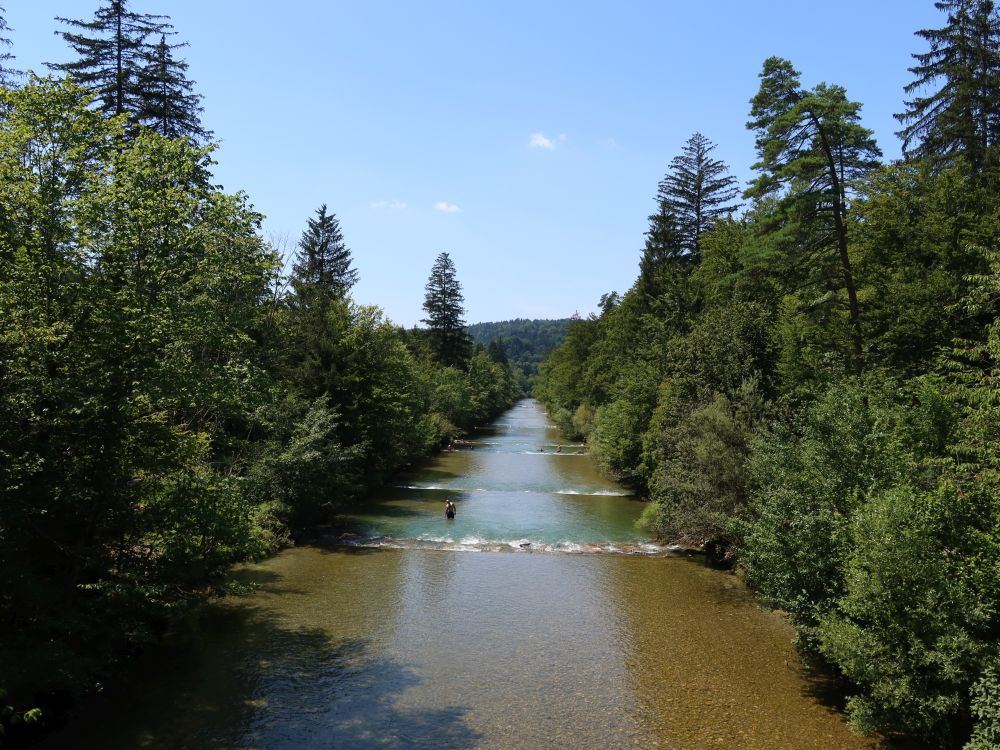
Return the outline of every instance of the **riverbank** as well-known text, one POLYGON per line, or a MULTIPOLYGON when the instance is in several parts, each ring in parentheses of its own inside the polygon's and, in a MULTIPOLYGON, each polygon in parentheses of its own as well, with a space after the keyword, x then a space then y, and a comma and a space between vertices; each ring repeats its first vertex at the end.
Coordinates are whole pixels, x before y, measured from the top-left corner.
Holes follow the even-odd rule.
POLYGON ((543 455, 533 449, 553 431, 534 402, 523 402, 500 418, 469 449, 445 452, 386 489, 366 509, 347 518, 365 539, 396 539, 395 545, 345 544, 340 529, 328 528, 267 560, 237 568, 235 578, 251 592, 207 606, 174 648, 150 655, 135 679, 50 745, 89 749, 199 746, 289 748, 366 747, 510 748, 571 745, 581 748, 638 747, 842 748, 871 750, 879 743, 851 734, 841 715, 813 697, 817 684, 804 673, 791 644, 791 630, 783 616, 761 610, 736 577, 672 555, 587 551, 587 544, 629 546, 642 505, 626 489, 603 478, 590 457, 543 455), (509 546, 502 553, 481 545, 459 550, 445 548, 471 535, 494 543, 522 538, 553 544, 576 541, 581 550, 567 553, 509 546), (443 515, 443 496, 455 498, 459 515, 450 523, 443 515))

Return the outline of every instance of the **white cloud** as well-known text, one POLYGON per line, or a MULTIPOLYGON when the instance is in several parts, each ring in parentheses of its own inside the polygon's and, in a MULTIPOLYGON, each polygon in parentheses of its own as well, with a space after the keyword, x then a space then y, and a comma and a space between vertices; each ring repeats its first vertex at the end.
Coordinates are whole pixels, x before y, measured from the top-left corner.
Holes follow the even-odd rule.
POLYGON ((614 137, 609 137, 604 140, 604 145, 610 148, 617 148, 619 145, 617 141, 614 137))
POLYGON ((434 209, 446 213, 456 213, 460 211, 460 209, 457 205, 450 203, 446 201, 439 201, 434 204, 434 209))
POLYGON ((404 201, 394 200, 390 201, 384 200, 379 200, 370 203, 370 208, 375 209, 379 209, 402 210, 408 207, 404 201))
POLYGON ((537 132, 530 135, 528 144, 529 148, 534 148, 553 149, 556 145, 541 132, 537 132))

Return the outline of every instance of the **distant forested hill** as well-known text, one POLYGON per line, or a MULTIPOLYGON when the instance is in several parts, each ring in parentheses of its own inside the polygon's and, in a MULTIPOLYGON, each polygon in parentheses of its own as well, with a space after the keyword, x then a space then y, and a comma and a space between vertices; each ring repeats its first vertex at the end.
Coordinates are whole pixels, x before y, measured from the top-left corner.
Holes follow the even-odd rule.
POLYGON ((495 339, 501 338, 509 361, 524 374, 526 388, 530 389, 530 385, 538 371, 538 367, 550 351, 563 342, 569 318, 552 320, 548 319, 517 319, 504 321, 476 323, 468 326, 468 331, 474 342, 486 346, 495 339))

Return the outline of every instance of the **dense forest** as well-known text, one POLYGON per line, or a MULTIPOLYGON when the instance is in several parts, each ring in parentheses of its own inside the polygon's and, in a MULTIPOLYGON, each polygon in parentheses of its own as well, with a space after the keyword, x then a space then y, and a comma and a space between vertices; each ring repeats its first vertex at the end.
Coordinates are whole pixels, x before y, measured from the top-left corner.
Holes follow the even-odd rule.
POLYGON ((571 319, 557 319, 553 320, 537 319, 516 319, 504 321, 476 323, 469 325, 467 329, 474 343, 485 346, 502 347, 509 363, 520 376, 520 381, 525 393, 529 393, 532 389, 541 363, 555 347, 562 343, 565 337, 566 328, 571 319))
POLYGON ((201 103, 177 51, 168 17, 134 14, 123 0, 105 0, 90 21, 62 19, 69 62, 50 65, 66 75, 43 77, 20 74, 0 11, 0 529, 0 746, 15 746, 42 734, 70 704, 98 691, 121 662, 159 634, 172 614, 226 588, 225 572, 234 561, 264 556, 287 542, 297 528, 327 520, 405 467, 512 404, 518 388, 511 368, 471 341, 465 330, 463 299, 455 265, 446 252, 436 258, 425 289, 426 327, 407 331, 388 323, 379 308, 353 302, 350 290, 359 277, 338 218, 323 204, 308 218, 294 258, 284 259, 261 237, 261 219, 244 194, 226 194, 213 182, 213 144, 200 121, 201 103))
POLYGON ((602 296, 599 314, 570 323, 566 342, 543 363, 536 391, 565 433, 585 437, 603 469, 645 491, 651 500, 642 523, 661 538, 704 548, 719 560, 732 564, 765 602, 790 614, 803 651, 845 681, 849 717, 856 730, 914 737, 925 747, 1000 748, 1000 245, 1000 18, 991 0, 942 0, 941 27, 916 31, 920 44, 898 118, 905 158, 888 164, 861 118, 861 106, 838 84, 805 85, 790 60, 767 58, 747 119, 756 143, 755 176, 743 193, 704 135, 692 136, 660 182, 636 281, 626 293, 602 296))

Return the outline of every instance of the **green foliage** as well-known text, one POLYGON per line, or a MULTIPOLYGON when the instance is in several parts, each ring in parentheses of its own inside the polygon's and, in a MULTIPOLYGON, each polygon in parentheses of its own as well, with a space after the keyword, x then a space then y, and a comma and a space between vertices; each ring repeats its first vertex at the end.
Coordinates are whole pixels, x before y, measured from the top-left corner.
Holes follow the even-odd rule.
POLYGON ((828 83, 805 89, 790 62, 776 57, 765 61, 748 126, 756 133, 757 175, 745 195, 755 201, 740 218, 716 216, 691 245, 690 178, 700 158, 694 143, 656 200, 635 285, 623 295, 612 292, 601 297, 601 315, 570 324, 565 342, 542 364, 535 391, 560 429, 586 438, 603 469, 650 493, 640 524, 665 540, 697 545, 732 561, 765 602, 790 613, 799 645, 849 684, 851 721, 859 730, 911 735, 930 746, 984 748, 1000 744, 997 640, 1000 593, 1000 304, 1000 211, 995 182, 999 16, 989 0, 944 0, 936 5, 949 14, 946 29, 919 32, 932 50, 917 57, 915 88, 936 85, 939 89, 909 102, 903 119, 910 160, 880 167, 878 148, 843 88, 828 83))
POLYGON ((995 659, 993 663, 985 669, 982 675, 973 686, 971 690, 971 710, 975 724, 970 742, 964 746, 964 750, 992 750, 1000 745, 1000 672, 995 659))
POLYGON ((137 13, 129 8, 128 0, 103 0, 90 21, 60 17, 55 19, 76 30, 57 32, 76 54, 76 59, 63 63, 46 63, 50 68, 70 75, 76 83, 90 90, 106 116, 128 116, 130 135, 138 132, 136 125, 146 126, 166 138, 189 138, 193 142, 203 142, 212 135, 200 125, 201 96, 193 92, 193 82, 186 77, 188 63, 175 58, 174 51, 187 44, 167 44, 167 37, 175 34, 167 16, 137 13))
POLYGON ((660 205, 666 207, 676 219, 682 247, 686 253, 692 256, 699 256, 701 238, 716 221, 735 212, 739 205, 735 200, 739 192, 736 178, 728 174, 728 166, 719 160, 711 158, 710 153, 717 147, 707 138, 697 131, 686 142, 681 154, 672 159, 670 170, 659 185, 657 198, 660 205))
POLYGON ((527 394, 531 391, 541 363, 555 347, 561 344, 564 340, 569 319, 543 320, 516 319, 505 321, 470 324, 466 329, 474 344, 491 345, 493 341, 501 340, 509 364, 519 373, 523 391, 527 394))
POLYGON ((243 195, 227 195, 213 184, 211 149, 142 129, 123 140, 125 121, 96 112, 87 93, 72 82, 32 79, 20 90, 0 90, 0 456, 0 662, 0 675, 11 696, 0 726, 40 722, 34 693, 87 694, 142 642, 156 638, 173 612, 223 587, 231 563, 261 556, 288 542, 291 527, 325 520, 446 440, 510 406, 516 391, 510 369, 480 351, 460 369, 444 367, 407 346, 407 335, 384 320, 380 309, 355 305, 345 296, 353 277, 347 265, 336 266, 339 230, 321 211, 317 247, 304 238, 308 262, 297 268, 291 293, 281 293, 277 255, 259 238, 260 218, 243 195))
POLYGON ((264 409, 262 429, 268 437, 257 447, 258 455, 248 474, 248 487, 257 497, 262 508, 272 506, 275 513, 288 518, 296 525, 317 520, 341 507, 358 492, 360 478, 358 474, 359 446, 344 447, 338 439, 338 415, 330 409, 325 397, 310 402, 290 394, 264 409))
POLYGON ((916 78, 905 87, 907 95, 937 86, 934 90, 905 102, 906 110, 895 117, 905 126, 898 134, 908 155, 925 158, 938 164, 946 163, 956 158, 964 158, 975 172, 997 165, 996 140, 1000 124, 1000 40, 1000 17, 992 0, 939 0, 934 6, 947 13, 947 24, 939 29, 923 29, 915 33, 930 44, 929 51, 912 54, 917 63, 909 70, 916 78))
POLYGON ((845 353, 853 371, 861 372, 864 344, 859 304, 848 236, 848 209, 855 182, 876 166, 881 155, 869 130, 860 125, 860 104, 848 100, 843 87, 820 84, 810 91, 802 89, 798 74, 789 61, 774 56, 764 61, 760 89, 753 99, 748 128, 755 131, 758 161, 754 166, 760 173, 744 195, 756 199, 773 198, 774 247, 785 253, 785 267, 797 270, 787 290, 807 294, 807 305, 826 315, 831 308, 848 307, 850 354, 845 353))
POLYGON ((995 197, 975 184, 966 165, 959 158, 951 167, 934 169, 924 162, 886 166, 870 176, 853 208, 858 219, 852 229, 858 249, 858 275, 864 282, 860 292, 865 311, 864 322, 869 360, 913 375, 927 370, 937 355, 955 339, 977 337, 992 315, 971 314, 956 303, 966 291, 968 275, 982 273, 986 268, 980 253, 969 252, 970 246, 989 247, 996 235, 995 197))
MULTIPOLYGON (((641 485, 643 478, 641 467, 643 442, 642 437, 648 427, 655 401, 656 377, 648 368, 629 372, 628 377, 616 384, 616 397, 609 402, 597 407, 590 422, 589 442, 598 464, 608 473, 630 483, 641 485)), ((582 427, 587 425, 586 412, 581 414, 578 409, 576 423, 582 427)))
POLYGON ((454 264, 447 252, 441 252, 432 267, 430 276, 425 287, 425 299, 423 307, 429 317, 421 320, 428 325, 429 342, 436 358, 444 366, 465 368, 471 351, 471 340, 465 328, 463 304, 464 300, 454 264))
POLYGON ((138 111, 134 114, 138 121, 163 136, 171 138, 189 138, 195 141, 205 141, 213 135, 203 128, 200 120, 202 96, 193 92, 194 82, 187 78, 188 63, 174 57, 174 51, 187 44, 167 44, 165 33, 161 33, 159 42, 154 45, 144 45, 143 65, 138 71, 136 81, 139 94, 138 111))
MULTIPOLYGON (((748 381, 734 394, 735 402, 718 393, 709 403, 694 407, 675 420, 666 420, 663 411, 656 423, 657 430, 648 433, 656 460, 650 489, 652 502, 644 514, 643 525, 660 536, 675 539, 689 546, 721 545, 723 556, 731 556, 738 543, 738 523, 745 515, 751 487, 749 460, 756 427, 763 415, 764 403, 756 381, 748 381)), ((663 401, 669 401, 674 392, 667 390, 663 401)))
POLYGON ((852 721, 861 731, 902 731, 941 746, 968 722, 968 695, 981 670, 985 656, 994 649, 1000 621, 997 604, 1000 599, 1000 558, 997 487, 946 474, 936 488, 927 492, 902 484, 876 495, 851 519, 850 550, 845 566, 844 592, 835 609, 824 617, 819 628, 820 649, 862 690, 847 703, 852 721))
POLYGON ((911 475, 909 460, 899 437, 892 429, 894 407, 873 385, 844 380, 830 387, 788 427, 777 426, 759 436, 749 466, 755 491, 751 501, 752 510, 740 556, 745 575, 766 601, 789 612, 804 634, 806 643, 811 643, 812 629, 843 591, 843 560, 850 550, 848 525, 853 514, 864 505, 868 494, 889 487, 901 477, 911 475))
MULTIPOLYGON (((339 222, 334 213, 327 214, 327 207, 325 203, 316 210, 316 219, 310 218, 300 241, 291 280, 296 299, 306 303, 318 295, 320 299, 335 297, 343 298, 357 281, 358 271, 352 268, 350 251, 346 246, 339 222)), ((311 300, 315 304, 320 300, 311 300)))

